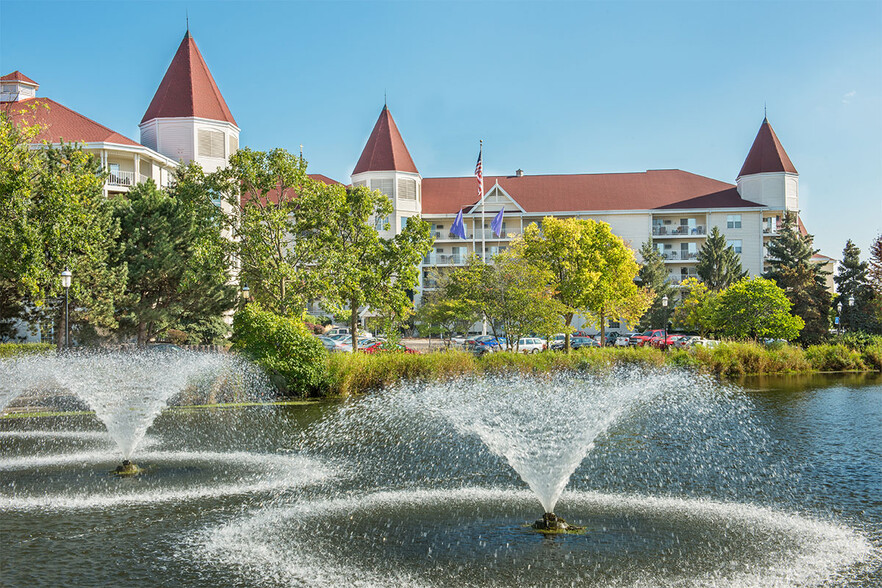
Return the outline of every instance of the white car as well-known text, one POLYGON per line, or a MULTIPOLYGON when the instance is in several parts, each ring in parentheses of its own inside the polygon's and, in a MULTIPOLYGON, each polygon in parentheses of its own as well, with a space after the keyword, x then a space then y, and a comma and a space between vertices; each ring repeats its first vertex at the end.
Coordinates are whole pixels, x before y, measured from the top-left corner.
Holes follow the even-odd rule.
POLYGON ((630 337, 628 336, 621 335, 616 338, 614 345, 617 347, 628 347, 630 344, 630 337))
POLYGON ((527 338, 522 338, 518 340, 517 347, 518 351, 526 354, 529 353, 537 353, 546 349, 546 344, 542 339, 529 337, 527 338))

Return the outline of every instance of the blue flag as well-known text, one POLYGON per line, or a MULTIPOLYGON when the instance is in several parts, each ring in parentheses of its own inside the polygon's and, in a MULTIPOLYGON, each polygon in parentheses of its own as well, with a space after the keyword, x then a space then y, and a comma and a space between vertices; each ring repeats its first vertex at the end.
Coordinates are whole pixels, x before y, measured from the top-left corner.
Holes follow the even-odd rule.
POLYGON ((491 228, 494 233, 497 237, 501 237, 503 229, 503 217, 504 209, 501 209, 498 213, 494 219, 491 224, 491 228))
POLYGON ((461 209, 457 215, 454 222, 451 227, 450 232, 453 235, 462 239, 466 239, 466 235, 463 218, 463 213, 461 209))

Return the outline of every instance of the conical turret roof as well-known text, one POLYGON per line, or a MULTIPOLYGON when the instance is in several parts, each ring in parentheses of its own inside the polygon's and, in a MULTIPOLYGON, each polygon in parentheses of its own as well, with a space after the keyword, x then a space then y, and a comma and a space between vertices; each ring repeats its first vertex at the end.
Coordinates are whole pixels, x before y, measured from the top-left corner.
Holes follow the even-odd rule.
POLYGON ((370 171, 399 171, 415 173, 419 173, 412 159, 393 118, 385 104, 383 109, 377 121, 353 172, 353 175, 370 171))
POLYGON ((765 117, 738 176, 742 176, 770 172, 783 172, 798 173, 771 126, 765 117))
POLYGON ((187 31, 146 112, 141 122, 145 122, 154 118, 197 117, 228 122, 237 125, 194 40, 187 31))

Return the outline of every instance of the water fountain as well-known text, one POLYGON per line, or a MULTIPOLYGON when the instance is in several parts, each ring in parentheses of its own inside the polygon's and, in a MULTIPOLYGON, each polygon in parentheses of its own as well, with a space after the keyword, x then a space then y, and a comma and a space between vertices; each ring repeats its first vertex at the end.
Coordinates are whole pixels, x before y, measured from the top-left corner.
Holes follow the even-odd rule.
POLYGON ((167 392, 143 392, 133 386, 137 409, 129 412, 110 395, 94 391, 122 373, 134 384, 155 377, 204 394, 224 360, 147 359, 148 365, 93 357, 75 366, 76 359, 42 360, 25 377, 18 363, 19 388, 71 386, 112 423, 113 442, 92 415, 63 417, 57 430, 39 429, 40 419, 0 420, 0 506, 8 532, 3 545, 9 582, 24 583, 39 567, 43 583, 97 585, 117 582, 116 552, 127 551, 126 580, 148 582, 161 572, 168 584, 427 586, 806 586, 832 584, 871 585, 882 576, 882 512, 875 516, 871 488, 847 516, 823 515, 825 504, 846 505, 856 491, 852 481, 847 494, 823 494, 834 486, 787 461, 788 448, 769 432, 775 417, 737 388, 686 372, 632 369, 607 374, 507 375, 434 383, 412 382, 346 402, 307 406, 164 410, 167 392), (133 479, 104 475, 109 454, 150 464, 152 474, 133 479), (533 520, 541 506, 544 521, 560 515, 585 532, 535 533, 533 520), (70 374, 47 383, 47 377, 63 369, 70 374), (176 374, 190 374, 182 385, 176 374))

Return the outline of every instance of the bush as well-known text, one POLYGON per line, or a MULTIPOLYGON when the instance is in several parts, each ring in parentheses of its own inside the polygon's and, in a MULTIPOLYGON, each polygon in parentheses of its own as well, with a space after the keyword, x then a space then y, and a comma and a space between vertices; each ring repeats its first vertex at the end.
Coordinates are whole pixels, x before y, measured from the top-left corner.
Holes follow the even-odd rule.
POLYGON ((457 376, 477 373, 477 361, 471 354, 456 350, 451 350, 422 354, 388 353, 371 354, 361 353, 335 353, 330 356, 325 390, 329 395, 346 396, 380 389, 405 379, 429 381, 450 379, 457 376))
POLYGON ((56 349, 56 345, 49 343, 0 343, 0 358, 8 358, 22 355, 37 354, 46 354, 53 353, 56 349))
POLYGON ((837 344, 841 344, 853 349, 861 351, 869 347, 882 346, 882 335, 874 335, 863 332, 848 332, 850 333, 838 334, 830 338, 830 343, 837 344))
POLYGON ((267 371, 273 381, 283 393, 304 396, 314 394, 322 389, 327 367, 327 353, 319 340, 312 336, 301 320, 277 315, 264 310, 256 303, 250 303, 235 314, 233 323, 234 339, 233 349, 241 352, 267 371))
POLYGON ((860 352, 849 348, 841 344, 822 344, 808 347, 805 352, 806 357, 810 362, 813 368, 817 370, 827 371, 864 370, 866 367, 862 360, 860 352))
POLYGON ((690 352, 701 366, 708 371, 725 376, 738 376, 752 374, 801 372, 810 371, 812 367, 802 350, 798 347, 787 345, 776 345, 769 348, 753 343, 725 342, 713 347, 693 347, 690 352))
POLYGON ((876 344, 867 346, 861 353, 861 358, 866 365, 876 370, 882 370, 882 342, 876 344))

